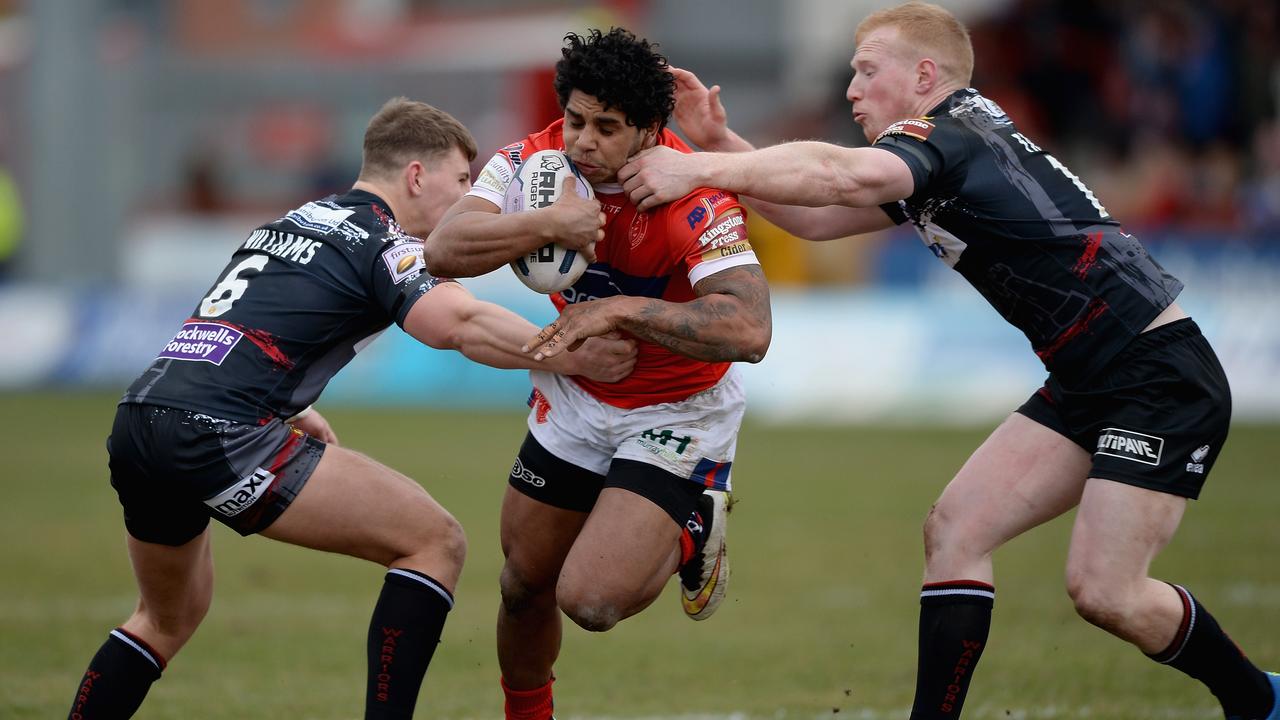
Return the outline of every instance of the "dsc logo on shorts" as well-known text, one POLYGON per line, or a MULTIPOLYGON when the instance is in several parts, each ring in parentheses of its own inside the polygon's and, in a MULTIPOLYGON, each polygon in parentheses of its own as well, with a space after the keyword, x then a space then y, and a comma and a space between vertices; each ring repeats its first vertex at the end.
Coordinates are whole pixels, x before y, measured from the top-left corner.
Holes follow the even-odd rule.
POLYGON ((1159 465, 1164 442, 1162 438, 1132 431, 1115 428, 1104 428, 1099 436, 1096 454, 1117 457, 1149 465, 1159 465))
POLYGON ((532 471, 526 468, 519 457, 517 457, 511 471, 511 477, 522 481, 539 488, 546 486, 546 480, 532 471))
POLYGON ((218 495, 202 501, 207 505, 226 517, 234 517, 253 504, 263 495, 270 486, 275 478, 274 474, 260 467, 251 474, 239 482, 228 488, 218 495))

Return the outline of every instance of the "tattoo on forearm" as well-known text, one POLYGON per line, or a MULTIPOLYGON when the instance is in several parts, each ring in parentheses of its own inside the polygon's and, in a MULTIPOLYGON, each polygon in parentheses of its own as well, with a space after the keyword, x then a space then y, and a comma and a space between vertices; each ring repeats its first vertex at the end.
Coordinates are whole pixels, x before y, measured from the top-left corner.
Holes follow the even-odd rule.
POLYGON ((749 348, 747 336, 768 328, 771 321, 768 288, 761 270, 758 265, 744 265, 719 272, 699 282, 697 289, 700 297, 688 303, 672 303, 654 299, 647 300, 637 314, 623 323, 626 330, 639 337, 691 358, 713 362, 746 360, 753 363, 761 358, 761 352, 749 348))

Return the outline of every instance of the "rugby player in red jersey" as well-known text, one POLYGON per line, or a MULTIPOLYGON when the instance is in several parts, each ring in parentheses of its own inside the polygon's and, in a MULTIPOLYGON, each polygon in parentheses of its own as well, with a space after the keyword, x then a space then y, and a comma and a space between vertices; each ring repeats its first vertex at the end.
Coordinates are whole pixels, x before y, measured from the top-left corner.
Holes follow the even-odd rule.
POLYGON ((584 338, 619 333, 640 341, 633 374, 613 385, 534 371, 528 433, 510 475, 501 515, 501 544, 505 556, 498 623, 498 651, 508 719, 541 720, 551 717, 553 668, 561 641, 560 611, 588 630, 604 631, 648 606, 678 570, 685 613, 697 620, 710 616, 723 597, 728 571, 724 542, 726 495, 745 398, 733 361, 759 362, 769 345, 771 330, 768 287, 747 238, 744 211, 733 194, 703 187, 654 210, 642 213, 625 197, 615 175, 631 154, 658 145, 689 151, 665 126, 674 105, 674 85, 665 59, 648 43, 621 29, 567 35, 554 85, 565 117, 496 153, 466 197, 449 210, 425 246, 428 271, 461 277, 490 271, 554 239, 595 259, 576 284, 551 298, 561 316, 530 342, 530 355, 549 361, 570 353, 584 338), (543 149, 563 149, 596 191, 596 201, 567 192, 550 208, 501 215, 506 188, 523 158, 543 149))

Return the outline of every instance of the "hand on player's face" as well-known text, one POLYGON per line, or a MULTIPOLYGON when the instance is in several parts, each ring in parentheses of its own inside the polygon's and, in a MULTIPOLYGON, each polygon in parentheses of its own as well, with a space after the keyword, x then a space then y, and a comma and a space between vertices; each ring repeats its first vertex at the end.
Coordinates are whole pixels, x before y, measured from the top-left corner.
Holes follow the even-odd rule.
POLYGON ((559 244, 582 253, 590 263, 595 261, 595 243, 603 240, 606 217, 599 202, 592 198, 584 198, 578 195, 576 189, 576 178, 570 176, 565 178, 559 197, 547 210, 551 213, 556 222, 554 234, 559 244))
POLYGON ((635 156, 619 171, 618 176, 628 197, 642 211, 684 197, 699 186, 696 171, 698 161, 696 157, 665 146, 657 146, 644 151, 635 156))
POLYGON ((573 89, 565 106, 563 137, 567 154, 585 178, 594 185, 617 182, 617 172, 630 156, 647 145, 655 134, 656 129, 641 129, 629 124, 624 113, 618 109, 607 108, 593 96, 573 89))
POLYGON ((675 80, 675 108, 673 114, 680 128, 692 143, 703 149, 714 149, 728 136, 727 114, 720 100, 720 85, 715 85, 708 89, 693 72, 671 66, 670 71, 675 80))
POLYGON ((533 353, 534 359, 540 361, 552 358, 565 351, 575 351, 589 338, 606 335, 617 330, 624 308, 625 296, 614 296, 606 298, 577 303, 564 308, 558 318, 540 331, 522 347, 522 352, 533 353))

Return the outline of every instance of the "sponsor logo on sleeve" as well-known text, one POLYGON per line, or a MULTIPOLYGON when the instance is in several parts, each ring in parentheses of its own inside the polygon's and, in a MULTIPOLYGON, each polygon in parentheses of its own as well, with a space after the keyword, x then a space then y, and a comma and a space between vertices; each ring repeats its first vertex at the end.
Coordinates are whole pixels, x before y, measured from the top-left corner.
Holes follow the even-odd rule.
POLYGON ((522 156, 522 152, 525 146, 525 142, 517 142, 503 148, 500 152, 505 154, 509 159, 510 163, 513 168, 519 168, 523 161, 522 156))
POLYGON ((906 135, 921 141, 926 141, 936 126, 932 123, 923 119, 907 119, 891 124, 877 137, 873 144, 888 136, 895 135, 906 135))
POLYGON ((514 172, 511 161, 502 153, 498 153, 483 167, 473 186, 500 194, 505 193, 513 178, 514 172))
POLYGON ((259 467, 248 476, 228 488, 218 495, 204 500, 205 504, 226 517, 233 517, 239 514, 259 500, 268 490, 275 478, 274 474, 267 470, 259 467))
POLYGON ((399 284, 420 274, 425 268, 422 242, 415 240, 407 240, 388 247, 383 251, 381 256, 390 274, 393 284, 399 284))
POLYGON ((711 249, 704 252, 701 257, 701 262, 706 262, 718 260, 744 253, 751 252, 752 248, 747 240, 743 239, 739 242, 735 242, 719 245, 711 249))
POLYGON ((691 230, 697 230, 700 224, 704 229, 714 221, 718 208, 735 198, 724 191, 718 191, 711 195, 700 199, 700 204, 687 214, 686 220, 691 230))
POLYGON ((736 209, 732 209, 713 226, 702 233, 699 239, 700 246, 714 248, 724 244, 744 240, 746 217, 736 209))
POLYGON ((157 357, 177 360, 209 362, 220 366, 227 356, 243 337, 243 333, 235 329, 217 323, 203 322, 189 322, 184 324, 157 357))
POLYGON ((699 205, 687 214, 686 220, 691 230, 695 229, 706 220, 708 213, 705 207, 699 205))
POLYGON ((1117 428, 1104 428, 1099 435, 1096 454, 1116 457, 1154 466, 1160 463, 1164 440, 1159 437, 1117 428))

